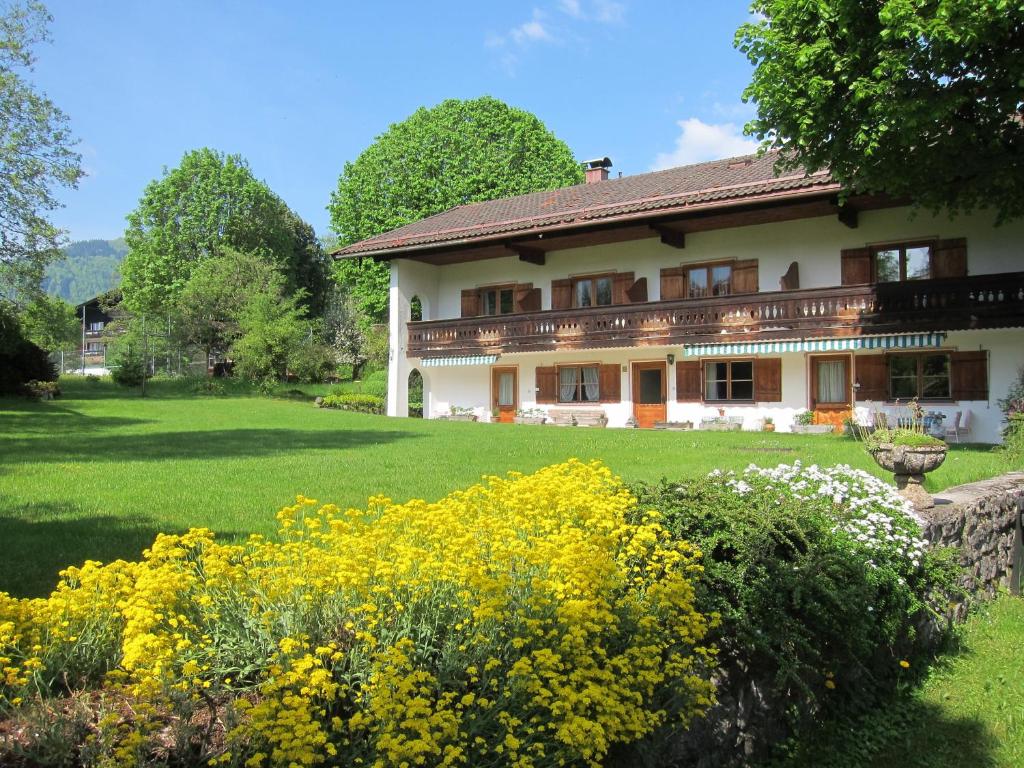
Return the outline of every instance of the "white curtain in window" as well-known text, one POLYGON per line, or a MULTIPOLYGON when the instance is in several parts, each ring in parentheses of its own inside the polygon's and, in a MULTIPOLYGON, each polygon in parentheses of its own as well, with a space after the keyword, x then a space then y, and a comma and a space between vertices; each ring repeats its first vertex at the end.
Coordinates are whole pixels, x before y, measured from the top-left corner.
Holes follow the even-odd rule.
POLYGON ((818 385, 817 402, 822 403, 842 403, 846 401, 846 367, 844 361, 838 360, 834 361, 818 361, 818 385))
POLYGON ((716 364, 708 361, 705 365, 705 386, 704 390, 706 399, 719 399, 716 375, 716 364))
POLYGON ((577 382, 577 376, 578 368, 560 368, 559 372, 560 394, 559 399, 563 402, 572 402, 575 398, 577 382))
POLYGON ((584 394, 587 401, 597 401, 599 398, 599 384, 598 369, 595 367, 582 368, 582 375, 584 386, 584 394))
POLYGON ((499 385, 498 402, 500 406, 513 406, 515 402, 513 387, 514 378, 514 374, 510 373, 501 373, 499 376, 499 385))

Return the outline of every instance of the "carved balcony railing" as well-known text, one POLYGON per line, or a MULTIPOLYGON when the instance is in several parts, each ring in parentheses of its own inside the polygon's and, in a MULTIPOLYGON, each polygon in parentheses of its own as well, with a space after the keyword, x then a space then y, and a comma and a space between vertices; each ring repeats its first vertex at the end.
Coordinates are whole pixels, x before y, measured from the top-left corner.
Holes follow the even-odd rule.
POLYGON ((516 314, 408 323, 408 356, 421 357, 613 347, 656 346, 717 341, 735 341, 954 330, 1024 326, 1024 271, 949 279, 785 291, 516 314))

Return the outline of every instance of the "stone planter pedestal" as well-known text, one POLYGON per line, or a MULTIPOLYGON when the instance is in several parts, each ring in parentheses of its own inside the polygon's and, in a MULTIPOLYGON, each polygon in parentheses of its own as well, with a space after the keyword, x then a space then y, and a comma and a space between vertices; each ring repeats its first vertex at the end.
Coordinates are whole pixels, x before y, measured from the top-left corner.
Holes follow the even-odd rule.
POLYGON ((831 425, 823 424, 794 424, 791 428, 791 432, 799 434, 829 434, 833 432, 835 428, 831 425))
POLYGON ((898 492, 905 498, 911 501, 917 509, 928 509, 934 507, 934 499, 923 489, 924 475, 940 466, 944 461, 948 450, 948 446, 906 446, 890 444, 883 444, 871 452, 877 464, 884 469, 893 472, 898 492))
POLYGON ((546 420, 546 416, 515 416, 513 420, 515 424, 523 424, 540 425, 544 424, 546 420))

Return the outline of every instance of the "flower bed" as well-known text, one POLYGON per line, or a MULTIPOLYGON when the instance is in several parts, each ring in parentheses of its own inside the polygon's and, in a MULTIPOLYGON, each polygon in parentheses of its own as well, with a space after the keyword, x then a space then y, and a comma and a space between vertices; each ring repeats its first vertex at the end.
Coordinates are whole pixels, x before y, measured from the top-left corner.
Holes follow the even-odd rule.
POLYGON ((633 496, 603 466, 572 461, 531 474, 496 478, 433 503, 371 498, 367 508, 343 510, 302 498, 279 513, 280 539, 251 538, 242 544, 220 544, 207 529, 158 538, 141 562, 90 563, 63 572, 61 586, 46 600, 17 600, 0 593, 0 717, 18 737, 13 750, 38 762, 133 765, 178 764, 275 765, 600 765, 608 754, 690 721, 710 704, 711 687, 705 678, 713 655, 702 643, 710 622, 694 608, 693 578, 700 572, 691 546, 670 536, 655 514, 638 513, 633 496))

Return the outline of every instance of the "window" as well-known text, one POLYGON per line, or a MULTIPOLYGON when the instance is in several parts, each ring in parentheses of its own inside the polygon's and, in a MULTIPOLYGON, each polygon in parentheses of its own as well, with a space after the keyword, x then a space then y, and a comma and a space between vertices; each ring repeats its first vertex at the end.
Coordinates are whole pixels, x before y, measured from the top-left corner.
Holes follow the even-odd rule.
POLYGON ((558 401, 563 403, 582 402, 599 402, 599 370, 597 365, 591 366, 567 366, 558 368, 558 401))
POLYGON ((946 354, 923 354, 921 355, 894 355, 889 357, 889 394, 891 399, 908 400, 916 397, 921 400, 947 399, 951 398, 950 371, 950 356, 946 354))
POLYGON ((687 298, 701 298, 709 296, 721 296, 730 294, 732 285, 732 266, 728 264, 719 264, 715 265, 698 265, 687 268, 687 298))
POLYGON ((89 322, 86 330, 91 331, 101 331, 105 327, 105 323, 103 321, 89 322))
POLYGON ((481 302, 482 315, 500 315, 514 313, 514 288, 510 286, 503 286, 500 287, 480 289, 481 302))
POLYGON ((931 278, 932 243, 920 243, 920 242, 877 247, 873 250, 874 256, 875 278, 877 282, 895 282, 931 278))
POLYGON ((848 366, 848 357, 827 357, 813 358, 813 370, 812 368, 814 402, 815 406, 840 406, 845 407, 849 405, 850 401, 848 366))
POLYGON ((708 361, 704 363, 705 385, 705 392, 704 399, 708 401, 745 401, 752 402, 754 398, 753 361, 749 360, 738 361, 708 361))
POLYGON ((580 278, 573 279, 573 299, 575 307, 608 306, 613 304, 613 277, 608 275, 580 278))

